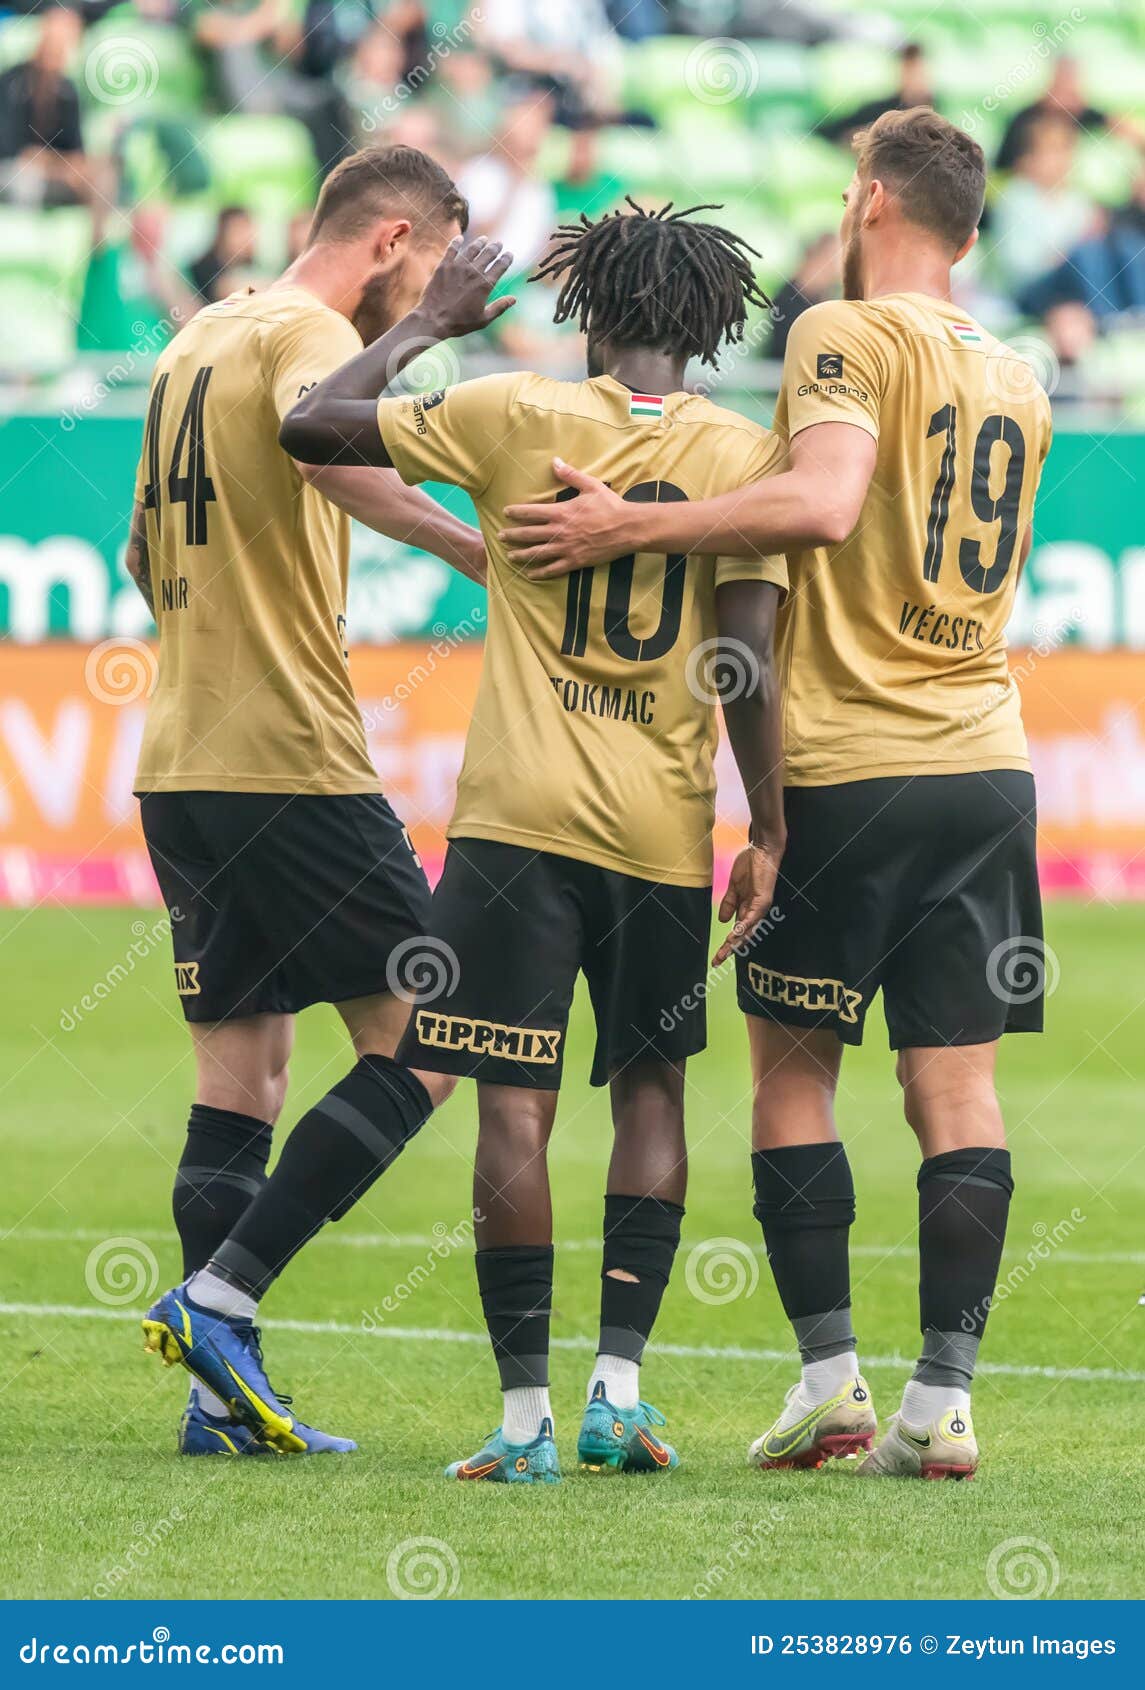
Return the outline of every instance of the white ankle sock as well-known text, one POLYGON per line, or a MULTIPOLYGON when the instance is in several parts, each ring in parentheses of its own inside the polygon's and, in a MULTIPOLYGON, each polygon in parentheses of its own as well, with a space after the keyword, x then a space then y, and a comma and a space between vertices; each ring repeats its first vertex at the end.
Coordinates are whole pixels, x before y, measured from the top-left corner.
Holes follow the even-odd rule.
POLYGON ((502 1429, 507 1442, 520 1445, 531 1442, 539 1433, 542 1421, 547 1417, 551 1420, 552 1414, 548 1387, 530 1386, 513 1388, 503 1392, 504 1407, 502 1429))
POLYGON ((911 1378, 905 1386, 900 1412, 902 1419, 910 1426, 926 1426, 951 1409, 958 1409, 965 1413, 970 1413, 971 1399, 969 1391, 956 1387, 929 1385, 911 1378))
POLYGON ((809 1406, 815 1407, 837 1395, 854 1379, 858 1376, 859 1368, 857 1353, 853 1350, 822 1360, 803 1364, 799 1395, 809 1406))
POLYGON ((192 1301, 201 1307, 232 1318, 253 1319, 258 1306, 255 1298, 205 1268, 196 1272, 187 1283, 187 1292, 192 1301))
POLYGON ((597 1381, 604 1381, 606 1399, 618 1409, 633 1409, 638 1405, 640 1364, 629 1359, 607 1354, 598 1354, 588 1385, 588 1397, 590 1401, 597 1381))
POLYGON ((217 1418, 231 1419, 231 1411, 229 1406, 203 1384, 197 1380, 192 1383, 190 1390, 190 1400, 192 1405, 197 1404, 202 1411, 217 1418))

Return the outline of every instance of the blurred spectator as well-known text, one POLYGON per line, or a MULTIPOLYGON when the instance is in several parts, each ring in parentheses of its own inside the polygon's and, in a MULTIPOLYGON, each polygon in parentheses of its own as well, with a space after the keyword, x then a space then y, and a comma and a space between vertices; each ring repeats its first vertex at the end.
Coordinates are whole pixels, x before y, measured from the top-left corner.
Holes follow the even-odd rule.
POLYGON ((489 58, 483 52, 472 50, 456 50, 441 55, 433 83, 426 90, 426 100, 437 116, 448 148, 456 158, 463 158, 486 148, 496 129, 504 103, 503 92, 497 85, 489 58))
POLYGON ((202 304, 164 254, 167 212, 158 205, 139 206, 127 217, 100 209, 84 286, 77 337, 78 351, 112 352, 134 347, 141 353, 154 354, 195 312, 202 304))
POLYGON ((772 331, 765 355, 779 361, 784 357, 790 329, 800 315, 811 306, 838 295, 840 284, 840 247, 838 235, 833 232, 820 236, 807 247, 793 278, 783 284, 775 296, 771 311, 772 331))
POLYGON ((525 88, 551 92, 555 96, 554 121, 574 129, 599 122, 603 116, 615 111, 615 91, 619 76, 620 42, 611 27, 602 0, 505 0, 483 0, 479 15, 481 38, 500 67, 520 78, 525 88))
POLYGON ((1118 316, 1145 314, 1145 167, 1141 168, 1128 203, 1115 211, 1102 213, 1098 226, 1089 237, 1078 244, 1058 268, 1019 296, 1019 304, 1033 315, 1044 315, 1082 308, 1099 326, 1118 316))
POLYGON ((213 239, 209 248, 188 266, 188 272, 202 303, 212 303, 226 297, 250 279, 249 272, 254 263, 257 249, 257 229, 251 214, 244 207, 232 206, 220 210, 213 239))
POLYGON ((62 5, 51 5, 42 15, 39 40, 31 60, 13 65, 0 74, 0 198, 12 203, 52 206, 88 201, 94 190, 94 169, 84 152, 77 89, 67 74, 68 65, 78 48, 84 27, 78 12, 62 5))
POLYGON ((346 66, 342 81, 348 103, 355 118, 363 145, 376 139, 377 132, 396 111, 401 103, 396 94, 404 69, 404 51, 400 38, 383 24, 377 22, 360 40, 346 66))
POLYGON ((457 175, 457 186, 470 202, 470 236, 488 235, 502 242, 515 256, 517 271, 529 269, 546 246, 557 220, 556 198, 551 184, 536 172, 539 148, 553 121, 553 97, 535 94, 513 106, 507 113, 491 150, 470 160, 457 175))
POLYGON ((664 32, 667 26, 667 19, 664 6, 657 0, 605 0, 605 7, 608 18, 617 34, 622 38, 634 42, 644 40, 664 32))
POLYGON ((287 0, 187 0, 194 38, 207 54, 219 104, 223 110, 250 113, 284 112, 304 123, 310 134, 320 175, 324 175, 351 150, 351 122, 343 97, 324 67, 328 52, 321 25, 312 44, 306 28, 309 8, 301 22, 290 17, 287 0))
POLYGON ((1044 112, 1030 122, 1011 177, 996 199, 992 226, 994 266, 1003 286, 1013 295, 1056 268, 1096 221, 1095 207, 1068 183, 1076 151, 1077 129, 1072 119, 1062 113, 1044 112))
POLYGON ((1079 64, 1069 55, 1056 59, 1049 88, 1041 98, 1016 112, 1009 122, 1000 144, 995 163, 996 169, 1006 171, 1014 168, 1025 149, 1029 130, 1039 117, 1049 114, 1068 118, 1080 132, 1090 133, 1109 128, 1119 130, 1138 140, 1145 138, 1145 133, 1133 119, 1115 118, 1086 99, 1083 91, 1079 64))
POLYGON ((868 126, 885 112, 911 109, 916 106, 933 106, 933 88, 931 74, 922 47, 917 44, 909 44, 903 47, 899 55, 899 77, 897 91, 867 102, 841 118, 828 118, 817 126, 817 132, 828 139, 849 146, 855 132, 868 126))

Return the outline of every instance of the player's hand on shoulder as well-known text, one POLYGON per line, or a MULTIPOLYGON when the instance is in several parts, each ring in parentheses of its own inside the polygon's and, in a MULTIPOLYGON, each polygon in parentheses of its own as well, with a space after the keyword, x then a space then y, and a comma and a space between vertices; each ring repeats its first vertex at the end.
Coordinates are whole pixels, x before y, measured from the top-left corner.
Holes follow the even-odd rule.
POLYGON ((740 947, 748 943, 772 907, 782 848, 777 846, 749 844, 735 857, 729 876, 728 887, 719 907, 718 918, 722 923, 734 919, 734 925, 712 957, 712 966, 720 966, 740 947))
POLYGON ((499 534, 513 562, 527 571, 531 579, 540 580, 565 575, 578 569, 608 562, 633 549, 626 539, 625 526, 633 508, 602 481, 555 458, 554 469, 557 478, 576 491, 577 497, 542 503, 508 506, 503 514, 507 525, 499 534))
POLYGON ((418 311, 429 318, 439 336, 444 339, 465 335, 485 328, 516 302, 510 295, 490 303, 489 294, 512 266, 513 254, 503 249, 501 243, 480 237, 468 242, 457 236, 450 244, 426 286, 418 311))

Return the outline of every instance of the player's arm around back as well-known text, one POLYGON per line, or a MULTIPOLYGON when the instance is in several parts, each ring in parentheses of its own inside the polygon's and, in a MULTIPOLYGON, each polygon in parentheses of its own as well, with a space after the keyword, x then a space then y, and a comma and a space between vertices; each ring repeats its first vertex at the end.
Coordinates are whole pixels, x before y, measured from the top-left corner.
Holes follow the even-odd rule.
POLYGON ((774 629, 781 588, 766 580, 736 579, 717 585, 715 599, 719 645, 715 673, 726 729, 747 798, 751 823, 749 843, 734 861, 718 919, 736 923, 713 957, 716 966, 725 961, 736 946, 746 941, 771 909, 779 866, 786 843, 783 786, 782 702, 774 658, 774 629))
POLYGON ((781 551, 843 544, 857 524, 876 463, 880 400, 891 375, 891 359, 882 337, 856 303, 839 301, 813 307, 798 319, 789 336, 776 429, 789 442, 785 465, 763 479, 708 500, 660 505, 625 503, 600 482, 567 465, 558 465, 557 476, 577 489, 579 497, 556 504, 508 507, 503 539, 539 579, 592 565, 632 551, 709 553, 747 558, 781 551))
POLYGON ((511 296, 490 303, 489 295, 512 263, 512 253, 504 252, 499 243, 478 239, 465 244, 455 238, 435 270, 417 307, 369 346, 300 396, 283 421, 278 439, 285 450, 300 463, 316 465, 391 466, 391 460, 377 422, 377 402, 407 363, 438 342, 484 329, 515 302, 511 296))

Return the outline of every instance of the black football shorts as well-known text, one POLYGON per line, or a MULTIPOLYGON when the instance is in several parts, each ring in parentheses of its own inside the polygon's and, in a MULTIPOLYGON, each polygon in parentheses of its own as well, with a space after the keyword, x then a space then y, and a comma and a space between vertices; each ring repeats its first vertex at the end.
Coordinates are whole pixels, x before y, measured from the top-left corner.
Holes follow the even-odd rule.
POLYGON ((1033 777, 1027 772, 1004 771, 866 780, 821 787, 789 787, 786 791, 787 845, 775 893, 774 915, 737 959, 738 1000, 744 1012, 795 1027, 832 1029, 845 1044, 861 1044, 866 1013, 881 987, 892 1049, 991 1042, 1006 1032, 1041 1031, 1047 966, 1036 858, 1036 809, 1033 777))
POLYGON ((172 926, 177 990, 188 1022, 215 1022, 262 1013, 293 1013, 320 1001, 334 1003, 391 990, 395 965, 400 969, 401 951, 427 932, 431 890, 404 827, 381 794, 334 795, 176 792, 141 795, 143 833, 172 926))
POLYGON ((451 841, 441 879, 434 893, 425 970, 426 990, 417 1000, 397 1057, 413 1067, 471 1077, 490 1083, 554 1090, 560 1086, 569 1012, 578 971, 584 971, 594 1010, 598 1035, 590 1082, 600 1086, 643 1055, 677 1062, 702 1050, 706 1042, 704 988, 712 914, 710 889, 657 884, 575 859, 504 843, 462 838, 451 841))

